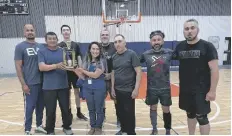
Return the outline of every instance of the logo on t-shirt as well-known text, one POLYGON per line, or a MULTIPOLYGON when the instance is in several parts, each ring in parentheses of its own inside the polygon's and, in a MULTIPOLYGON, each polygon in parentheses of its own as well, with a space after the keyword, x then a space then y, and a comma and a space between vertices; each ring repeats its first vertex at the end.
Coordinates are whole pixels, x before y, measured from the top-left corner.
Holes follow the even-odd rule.
POLYGON ((27 55, 30 56, 37 55, 37 50, 36 52, 37 48, 36 50, 33 48, 27 48, 26 51, 27 51, 27 55))
POLYGON ((155 67, 155 71, 158 72, 162 71, 161 70, 160 66, 158 66, 164 64, 164 60, 163 59, 167 58, 162 56, 162 55, 160 56, 152 56, 151 58, 153 61, 151 67, 155 67))
POLYGON ((200 58, 200 50, 192 50, 188 51, 180 51, 179 53, 179 57, 182 59, 195 58, 200 58))
POLYGON ((106 59, 110 59, 111 57, 112 56, 108 55, 108 52, 105 52, 103 53, 106 59))

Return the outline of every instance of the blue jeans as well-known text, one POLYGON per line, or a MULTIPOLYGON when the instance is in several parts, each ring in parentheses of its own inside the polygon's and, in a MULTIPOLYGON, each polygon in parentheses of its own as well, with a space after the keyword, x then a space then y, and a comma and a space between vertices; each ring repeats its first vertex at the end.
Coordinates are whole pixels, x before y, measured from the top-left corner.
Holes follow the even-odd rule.
POLYGON ((37 84, 35 85, 30 85, 28 86, 30 90, 30 95, 24 93, 24 99, 25 117, 25 131, 31 131, 32 121, 33 113, 35 108, 36 116, 36 126, 38 126, 42 125, 43 114, 44 106, 43 93, 42 89, 42 85, 41 84, 37 84))
POLYGON ((101 89, 93 89, 85 88, 85 92, 87 105, 89 112, 90 122, 90 126, 93 128, 102 128, 102 126, 104 119, 103 105, 104 105, 106 89, 105 88, 101 89))

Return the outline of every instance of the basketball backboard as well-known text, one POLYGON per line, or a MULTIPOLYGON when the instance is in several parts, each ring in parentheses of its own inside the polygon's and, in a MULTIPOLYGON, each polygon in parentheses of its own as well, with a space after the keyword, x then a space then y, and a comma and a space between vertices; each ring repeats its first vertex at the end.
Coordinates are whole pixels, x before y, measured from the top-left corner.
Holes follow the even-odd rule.
POLYGON ((141 21, 140 4, 140 0, 102 0, 102 16, 103 22, 104 24, 111 23, 117 23, 122 22, 122 20, 126 23, 138 23, 141 21))

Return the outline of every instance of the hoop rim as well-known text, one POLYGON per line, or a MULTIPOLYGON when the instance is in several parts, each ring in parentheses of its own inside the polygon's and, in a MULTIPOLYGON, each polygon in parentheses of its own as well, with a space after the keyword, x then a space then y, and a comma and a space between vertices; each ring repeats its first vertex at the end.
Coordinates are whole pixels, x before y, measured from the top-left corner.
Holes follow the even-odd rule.
MULTIPOLYGON (((103 23, 107 24, 108 23, 121 23, 121 17, 120 20, 106 20, 105 16, 103 15, 105 15, 103 10, 102 15, 102 19, 103 23)), ((138 20, 124 20, 123 24, 124 23, 140 23, 141 21, 141 12, 138 13, 139 16, 137 17, 139 17, 138 20)), ((124 18, 124 17, 123 16, 123 18, 124 18)))

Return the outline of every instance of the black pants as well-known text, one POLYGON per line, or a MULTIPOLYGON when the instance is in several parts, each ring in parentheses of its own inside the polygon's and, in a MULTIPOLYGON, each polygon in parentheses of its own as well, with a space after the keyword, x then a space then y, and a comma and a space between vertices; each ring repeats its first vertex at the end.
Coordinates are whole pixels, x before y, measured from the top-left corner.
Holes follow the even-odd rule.
POLYGON ((46 130, 48 134, 51 133, 55 132, 54 131, 56 119, 56 113, 57 101, 58 99, 60 109, 61 109, 62 118, 63 124, 63 128, 66 129, 71 129, 70 127, 72 123, 71 117, 69 111, 69 89, 67 88, 68 89, 50 90, 44 90, 44 96, 46 112, 46 130))
POLYGON ((119 120, 121 124, 121 130, 122 132, 126 132, 129 135, 136 135, 135 130, 135 99, 132 99, 131 94, 133 93, 129 92, 125 92, 117 90, 115 90, 116 94, 116 99, 117 103, 116 108, 119 120))

